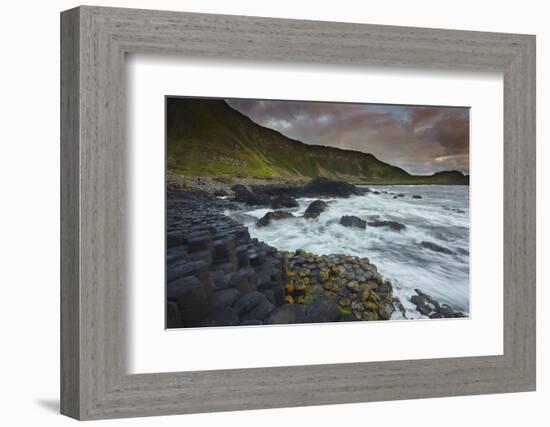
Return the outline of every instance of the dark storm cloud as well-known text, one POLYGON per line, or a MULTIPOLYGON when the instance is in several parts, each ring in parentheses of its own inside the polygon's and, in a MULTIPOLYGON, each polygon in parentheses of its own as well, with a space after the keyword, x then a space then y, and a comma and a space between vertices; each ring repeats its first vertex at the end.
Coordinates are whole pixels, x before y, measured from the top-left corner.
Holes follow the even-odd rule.
POLYGON ((423 125, 437 117, 443 113, 441 108, 433 107, 415 107, 410 113, 409 119, 412 127, 416 128, 423 125))
POLYGON ((465 154, 468 150, 469 142, 469 127, 468 120, 465 119, 449 118, 438 122, 426 133, 441 145, 447 155, 465 154))
POLYGON ((297 139, 308 144, 325 145, 371 153, 381 160, 401 167, 413 174, 428 174, 442 170, 456 169, 469 173, 469 112, 467 108, 432 107, 313 102, 254 100, 227 100, 229 104, 259 124, 276 130, 291 138, 297 139))

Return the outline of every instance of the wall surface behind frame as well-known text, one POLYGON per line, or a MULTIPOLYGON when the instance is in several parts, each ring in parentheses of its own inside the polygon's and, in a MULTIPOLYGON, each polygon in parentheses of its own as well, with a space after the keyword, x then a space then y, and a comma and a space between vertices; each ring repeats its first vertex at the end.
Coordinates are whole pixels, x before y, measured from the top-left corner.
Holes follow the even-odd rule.
MULTIPOLYGON (((57 0, 49 2, 8 2, 3 9, 2 37, 4 50, 2 65, 1 128, 2 152, 0 170, 2 202, 0 212, 0 281, 3 293, 0 313, 3 336, 1 359, 4 370, 1 391, 4 404, 0 416, 3 425, 65 426, 75 422, 58 414, 59 396, 59 40, 59 11, 79 5, 76 1, 57 0)), ((310 19, 537 34, 538 114, 538 218, 550 217, 550 202, 542 197, 549 194, 550 169, 541 167, 550 161, 550 148, 540 142, 550 139, 550 126, 542 120, 550 115, 550 95, 548 86, 550 71, 550 35, 543 3, 535 0, 482 2, 469 0, 444 4, 440 1, 359 2, 351 0, 332 2, 281 0, 276 2, 205 0, 166 0, 96 1, 96 5, 310 19)), ((485 421, 502 426, 517 426, 531 422, 542 426, 550 417, 547 405, 550 400, 550 372, 548 365, 550 315, 541 302, 550 299, 550 291, 542 286, 550 281, 550 275, 543 265, 550 256, 549 224, 541 219, 538 224, 538 392, 530 393, 419 400, 229 413, 109 421, 109 425, 124 426, 172 425, 205 426, 271 426, 307 424, 326 426, 359 424, 420 426, 443 423, 447 426, 471 426, 485 421)))

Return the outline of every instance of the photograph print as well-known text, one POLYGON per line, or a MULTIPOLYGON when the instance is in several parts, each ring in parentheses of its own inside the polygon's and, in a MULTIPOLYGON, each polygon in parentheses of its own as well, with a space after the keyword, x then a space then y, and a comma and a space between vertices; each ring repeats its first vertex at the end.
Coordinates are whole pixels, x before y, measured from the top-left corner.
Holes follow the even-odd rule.
POLYGON ((257 99, 236 99, 165 96, 166 142, 166 329, 183 328, 340 322, 449 319, 468 318, 470 310, 469 257, 469 182, 470 108, 453 106, 400 105, 257 99))

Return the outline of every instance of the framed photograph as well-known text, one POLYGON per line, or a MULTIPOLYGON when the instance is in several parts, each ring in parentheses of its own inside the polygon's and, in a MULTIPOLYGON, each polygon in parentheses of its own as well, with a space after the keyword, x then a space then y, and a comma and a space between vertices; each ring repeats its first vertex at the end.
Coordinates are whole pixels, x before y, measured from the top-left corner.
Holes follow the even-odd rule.
POLYGON ((188 98, 166 96, 167 201, 166 206, 166 280, 167 328, 224 326, 419 319, 467 318, 469 307, 469 108, 248 99, 188 98))
POLYGON ((61 412, 78 420, 298 406, 535 390, 535 36, 528 35, 366 25, 82 6, 61 13, 61 161, 62 167, 61 412))

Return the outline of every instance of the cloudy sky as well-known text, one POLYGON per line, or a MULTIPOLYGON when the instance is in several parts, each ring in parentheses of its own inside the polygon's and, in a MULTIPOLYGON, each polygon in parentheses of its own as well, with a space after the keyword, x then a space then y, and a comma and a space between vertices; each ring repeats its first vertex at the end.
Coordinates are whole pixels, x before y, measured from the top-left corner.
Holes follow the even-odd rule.
POLYGON ((389 105, 288 101, 245 100, 231 99, 228 103, 260 125, 274 129, 291 138, 297 139, 305 143, 332 146, 371 153, 381 160, 400 167, 413 174, 429 174, 443 170, 458 170, 469 174, 469 108, 389 105))

